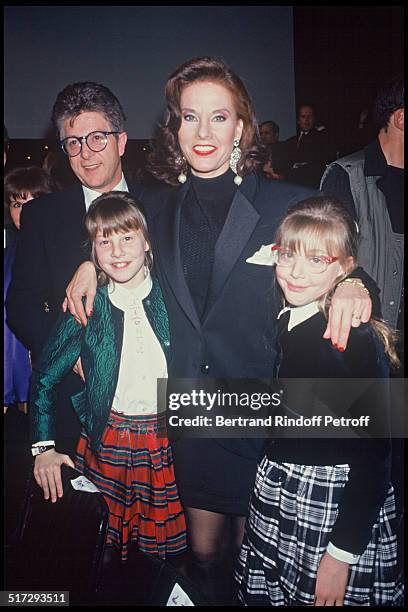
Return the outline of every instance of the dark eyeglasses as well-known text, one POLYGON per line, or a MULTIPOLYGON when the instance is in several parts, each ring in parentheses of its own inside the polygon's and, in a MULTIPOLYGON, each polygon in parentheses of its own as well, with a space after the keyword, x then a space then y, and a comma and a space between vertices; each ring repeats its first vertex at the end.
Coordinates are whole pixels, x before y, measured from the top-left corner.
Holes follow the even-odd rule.
POLYGON ((326 271, 329 265, 338 260, 340 258, 326 255, 316 255, 312 254, 300 255, 289 249, 276 245, 272 245, 272 251, 277 251, 277 265, 284 267, 291 267, 297 262, 298 258, 304 259, 306 266, 311 273, 322 273, 326 271))
POLYGON ((94 131, 85 136, 70 136, 60 141, 64 153, 70 157, 74 157, 80 154, 84 141, 90 150, 96 152, 101 152, 106 148, 108 141, 108 135, 120 134, 120 131, 94 131))

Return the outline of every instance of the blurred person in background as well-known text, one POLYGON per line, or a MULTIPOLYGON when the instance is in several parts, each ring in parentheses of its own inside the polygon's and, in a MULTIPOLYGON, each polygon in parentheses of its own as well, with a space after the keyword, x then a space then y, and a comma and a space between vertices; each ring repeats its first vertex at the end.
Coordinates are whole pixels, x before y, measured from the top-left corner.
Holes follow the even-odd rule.
MULTIPOLYGON (((16 252, 22 207, 29 201, 44 194, 51 193, 55 188, 54 184, 46 171, 34 166, 17 168, 7 173, 4 182, 4 209, 5 225, 8 229, 7 238, 4 251, 4 302, 11 279, 12 267, 16 252)), ((31 371, 29 355, 28 351, 12 332, 9 328, 6 321, 6 313, 4 309, 4 413, 9 406, 16 404, 25 410, 28 394, 31 371)))
MULTIPOLYGON (((375 99, 372 116, 378 133, 376 138, 361 150, 333 162, 322 176, 321 189, 326 195, 337 197, 349 210, 358 224, 360 237, 358 257, 360 263, 376 282, 380 290, 380 296, 382 316, 398 334, 397 351, 402 366, 392 375, 398 378, 404 377, 404 82, 402 76, 396 76, 382 86, 375 99)), ((394 438, 393 443, 392 464, 392 478, 395 489, 400 528, 403 532, 404 469, 404 438, 394 438)))
POLYGON ((268 158, 266 162, 263 166, 263 171, 265 178, 272 179, 283 179, 284 157, 284 149, 281 142, 279 140, 279 135, 280 129, 278 124, 272 120, 268 120, 259 124, 259 131, 261 140, 267 151, 268 158))
POLYGON ((324 170, 324 165, 326 161, 328 147, 326 134, 324 129, 317 129, 316 124, 316 116, 314 107, 309 104, 302 104, 299 108, 297 118, 297 134, 293 136, 284 142, 287 159, 287 165, 285 173, 285 179, 290 182, 312 188, 318 188, 320 180, 324 170))

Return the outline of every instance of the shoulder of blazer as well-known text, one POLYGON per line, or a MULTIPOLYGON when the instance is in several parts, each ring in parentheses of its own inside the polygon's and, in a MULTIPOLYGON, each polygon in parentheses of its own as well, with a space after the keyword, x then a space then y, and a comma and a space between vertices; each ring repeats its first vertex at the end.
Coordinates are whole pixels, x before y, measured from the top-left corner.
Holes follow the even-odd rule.
POLYGON ((56 212, 57 210, 61 211, 63 209, 71 210, 72 203, 80 200, 84 203, 84 195, 81 185, 77 184, 64 190, 54 192, 37 197, 25 204, 22 210, 24 217, 32 219, 38 218, 43 222, 49 217, 47 216, 57 217, 56 212))
POLYGON ((169 206, 176 203, 179 195, 185 190, 189 188, 189 181, 183 185, 174 186, 163 183, 151 187, 145 188, 140 199, 146 211, 147 220, 150 221, 169 206))
POLYGON ((307 188, 280 180, 269 180, 259 175, 255 197, 251 202, 260 213, 265 214, 269 212, 273 215, 277 212, 284 211, 290 206, 304 199, 321 195, 321 193, 307 188))
POLYGON ((284 145, 289 146, 290 146, 297 143, 298 139, 298 135, 296 134, 283 141, 281 141, 284 145))
POLYGON ((139 200, 146 189, 142 184, 130 181, 128 181, 125 176, 125 178, 129 192, 130 195, 137 200, 139 200))

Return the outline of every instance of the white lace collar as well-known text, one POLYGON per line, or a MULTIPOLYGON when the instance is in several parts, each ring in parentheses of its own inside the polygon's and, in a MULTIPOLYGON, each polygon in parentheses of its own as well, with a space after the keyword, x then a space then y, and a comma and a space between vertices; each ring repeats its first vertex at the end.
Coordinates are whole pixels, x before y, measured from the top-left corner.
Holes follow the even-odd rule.
POLYGON ((114 305, 122 310, 126 310, 134 307, 147 297, 151 291, 152 287, 152 280, 149 273, 141 283, 141 284, 132 289, 128 289, 119 283, 109 282, 108 289, 108 295, 110 300, 114 305))

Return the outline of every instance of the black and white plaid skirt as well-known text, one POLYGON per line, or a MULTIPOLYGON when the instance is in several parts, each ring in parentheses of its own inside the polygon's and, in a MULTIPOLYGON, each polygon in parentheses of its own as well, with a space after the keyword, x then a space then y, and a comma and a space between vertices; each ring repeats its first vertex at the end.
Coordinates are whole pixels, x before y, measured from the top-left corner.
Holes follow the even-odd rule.
MULTIPOLYGON (((284 463, 276 463, 265 457, 259 465, 243 542, 236 571, 236 578, 239 584, 239 600, 246 605, 292 606, 313 604, 317 570, 330 538, 330 534, 336 520, 338 504, 348 477, 349 467, 345 465, 337 466, 306 466, 284 463)), ((371 540, 356 565, 350 565, 350 575, 343 605, 366 605, 396 606, 401 605, 403 595, 402 580, 397 578, 397 540, 394 528, 396 516, 394 494, 391 485, 376 523, 373 527, 371 540)))

